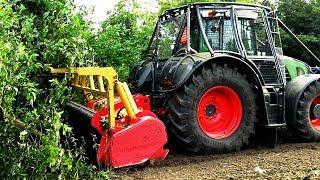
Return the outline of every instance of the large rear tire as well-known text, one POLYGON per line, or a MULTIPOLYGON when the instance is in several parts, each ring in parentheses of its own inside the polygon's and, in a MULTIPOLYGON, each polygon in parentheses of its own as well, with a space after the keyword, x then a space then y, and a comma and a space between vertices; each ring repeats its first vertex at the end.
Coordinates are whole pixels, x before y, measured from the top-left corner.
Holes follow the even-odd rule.
POLYGON ((294 135, 309 141, 320 141, 320 82, 316 81, 315 81, 308 86, 301 95, 298 102, 297 106, 296 115, 296 120, 294 121, 287 120, 288 125, 291 130, 293 131, 294 135))
POLYGON ((180 148, 190 151, 200 153, 214 153, 216 152, 223 153, 240 150, 243 145, 249 143, 250 134, 254 134, 254 123, 256 119, 256 104, 251 84, 247 80, 245 75, 240 74, 236 68, 231 68, 226 65, 222 66, 220 65, 212 64, 212 66, 205 66, 199 71, 195 72, 192 76, 183 86, 173 93, 168 102, 166 121, 167 119, 169 137, 174 139, 174 143, 180 148))

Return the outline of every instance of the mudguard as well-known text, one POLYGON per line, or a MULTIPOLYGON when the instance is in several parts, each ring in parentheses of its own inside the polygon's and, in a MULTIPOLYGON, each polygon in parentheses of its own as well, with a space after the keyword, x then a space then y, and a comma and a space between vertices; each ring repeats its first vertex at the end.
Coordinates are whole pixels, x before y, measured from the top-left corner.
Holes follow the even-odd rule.
POLYGON ((192 70, 194 69, 195 61, 192 57, 193 56, 186 55, 188 56, 180 57, 171 57, 164 65, 160 74, 161 84, 162 89, 166 90, 170 90, 180 86, 186 79, 192 70))
MULTIPOLYGON (((263 79, 261 74, 257 68, 252 62, 248 60, 244 60, 234 55, 225 54, 214 57, 208 59, 196 60, 196 56, 189 55, 177 57, 172 57, 159 67, 158 69, 161 69, 161 72, 157 75, 155 75, 155 79, 159 80, 156 90, 158 90, 161 92, 165 92, 172 91, 177 89, 187 81, 194 72, 200 69, 203 65, 213 63, 211 62, 221 63, 219 64, 229 63, 233 64, 237 67, 238 65, 244 68, 245 72, 249 72, 251 75, 250 77, 254 79, 257 83, 262 93, 262 88, 263 79)), ((146 82, 152 81, 153 62, 143 62, 135 65, 130 74, 128 81, 138 88, 142 87, 146 82)))
POLYGON ((296 114, 297 106, 299 99, 304 91, 311 83, 320 79, 320 74, 308 74, 306 75, 302 75, 297 77, 292 80, 286 85, 285 92, 286 98, 285 96, 286 110, 286 120, 290 120, 289 119, 294 122, 296 121, 296 114))
POLYGON ((152 63, 152 62, 151 62, 144 61, 140 62, 133 67, 130 73, 128 80, 129 83, 135 83, 136 88, 137 87, 141 87, 146 81, 151 81, 152 63))
POLYGON ((254 77, 253 77, 255 80, 260 86, 261 89, 263 80, 262 76, 259 71, 256 67, 252 62, 243 60, 237 57, 230 55, 222 55, 205 60, 195 61, 193 57, 188 55, 188 56, 176 58, 169 61, 165 64, 161 73, 161 79, 164 80, 173 80, 172 84, 167 85, 169 84, 162 85, 162 89, 171 91, 176 89, 178 88, 187 81, 194 72, 202 67, 203 65, 208 64, 213 62, 222 63, 226 63, 230 62, 236 64, 241 64, 244 66, 242 67, 247 67, 246 71, 251 73, 254 77))

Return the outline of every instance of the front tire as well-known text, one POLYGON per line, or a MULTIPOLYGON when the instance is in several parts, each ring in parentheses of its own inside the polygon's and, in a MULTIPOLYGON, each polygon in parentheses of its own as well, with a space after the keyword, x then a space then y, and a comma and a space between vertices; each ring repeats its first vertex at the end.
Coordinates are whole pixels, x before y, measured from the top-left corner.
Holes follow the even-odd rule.
POLYGON ((308 141, 320 141, 320 86, 320 82, 316 81, 312 83, 304 90, 304 91, 299 98, 298 104, 297 105, 296 116, 296 120, 294 121, 289 121, 288 124, 289 128, 293 131, 294 135, 299 137, 308 141))
POLYGON ((226 65, 222 66, 220 65, 212 64, 212 66, 205 66, 199 71, 195 72, 187 82, 173 94, 168 102, 166 119, 169 127, 168 128, 169 137, 173 138, 176 145, 183 149, 194 152, 202 153, 210 153, 217 152, 224 153, 239 150, 245 144, 249 143, 250 134, 254 134, 254 123, 256 119, 256 104, 251 84, 247 81, 246 76, 239 73, 236 68, 231 68, 226 65))

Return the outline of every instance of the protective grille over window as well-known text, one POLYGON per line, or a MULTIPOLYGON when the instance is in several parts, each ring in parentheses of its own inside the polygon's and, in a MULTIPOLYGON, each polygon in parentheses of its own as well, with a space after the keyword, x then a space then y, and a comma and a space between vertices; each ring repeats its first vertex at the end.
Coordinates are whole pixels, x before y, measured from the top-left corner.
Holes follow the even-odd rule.
POLYGON ((222 16, 219 16, 215 17, 203 18, 203 23, 208 40, 213 50, 224 50, 237 52, 236 44, 233 30, 231 22, 230 17, 222 16))
POLYGON ((238 21, 238 27, 241 29, 239 30, 242 40, 242 41, 248 55, 263 56, 272 56, 272 54, 269 43, 268 43, 266 30, 264 26, 264 22, 262 18, 262 14, 263 13, 252 10, 239 10, 237 11, 238 21))
POLYGON ((231 24, 231 20, 220 17, 219 19, 213 19, 208 21, 204 23, 205 25, 206 34, 209 42, 212 47, 213 50, 221 50, 236 51, 235 41, 234 36, 233 30, 231 24))
MULTIPOLYGON (((235 34, 233 28, 231 19, 230 14, 230 9, 216 9, 212 8, 214 9, 201 9, 200 12, 202 19, 202 24, 210 46, 211 46, 212 50, 224 50, 229 51, 238 52, 235 39, 235 34)), ((202 39, 204 39, 201 34, 200 41, 200 52, 208 52, 209 50, 204 40, 202 39)))

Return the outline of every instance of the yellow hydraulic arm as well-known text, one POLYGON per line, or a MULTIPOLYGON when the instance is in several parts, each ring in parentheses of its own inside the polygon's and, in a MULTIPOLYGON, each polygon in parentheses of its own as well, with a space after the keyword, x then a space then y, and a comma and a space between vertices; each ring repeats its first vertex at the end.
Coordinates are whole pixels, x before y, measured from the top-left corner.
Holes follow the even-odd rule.
POLYGON ((115 101, 114 96, 114 87, 116 87, 118 93, 130 118, 135 118, 135 116, 139 110, 137 107, 132 95, 128 87, 127 83, 123 83, 119 82, 117 73, 115 71, 112 67, 73 67, 69 68, 51 68, 51 74, 64 73, 69 73, 74 74, 72 85, 72 87, 82 90, 82 91, 85 96, 87 101, 91 101, 92 97, 89 93, 94 93, 102 95, 107 97, 107 102, 109 109, 109 129, 115 126, 115 112, 114 105, 115 101), (106 80, 106 82, 103 81, 106 80))

